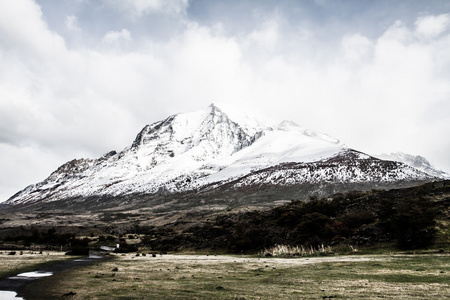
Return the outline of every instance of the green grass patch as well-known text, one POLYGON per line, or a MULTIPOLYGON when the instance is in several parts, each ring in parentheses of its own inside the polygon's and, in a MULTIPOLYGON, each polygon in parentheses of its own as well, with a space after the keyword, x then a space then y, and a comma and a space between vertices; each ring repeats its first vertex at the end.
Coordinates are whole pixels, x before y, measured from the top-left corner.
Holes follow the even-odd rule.
POLYGON ((450 255, 426 254, 428 255, 362 255, 297 258, 263 258, 243 256, 169 255, 151 257, 117 256, 115 260, 106 261, 99 264, 62 272, 42 281, 44 297, 56 298, 70 291, 76 292, 78 299, 257 299, 336 298, 362 298, 379 299, 384 298, 421 299, 425 298, 442 299, 450 297, 450 255), (116 272, 111 270, 118 268, 116 272))

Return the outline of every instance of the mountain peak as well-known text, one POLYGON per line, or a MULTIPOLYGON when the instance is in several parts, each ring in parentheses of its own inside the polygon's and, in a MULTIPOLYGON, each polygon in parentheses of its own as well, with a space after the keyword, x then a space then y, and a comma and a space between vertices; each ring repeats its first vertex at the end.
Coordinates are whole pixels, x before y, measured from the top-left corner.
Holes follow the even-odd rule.
MULTIPOLYGON (((213 126, 219 122, 232 122, 236 124, 238 123, 233 122, 226 113, 221 110, 216 104, 212 103, 206 108, 205 112, 203 123, 213 121, 214 123, 210 125, 214 125, 213 126)), ((190 114, 194 114, 196 113, 192 113, 190 114)))
POLYGON ((208 106, 209 110, 210 108, 212 112, 217 111, 215 110, 221 111, 219 107, 214 103, 212 103, 208 106))
POLYGON ((205 109, 194 112, 173 115, 163 120, 145 126, 139 133, 131 146, 118 153, 112 152, 96 160, 74 160, 64 165, 42 182, 28 187, 10 198, 9 203, 25 203, 31 201, 52 201, 77 197, 104 196, 113 196, 135 194, 155 194, 162 190, 166 192, 179 192, 223 185, 240 179, 244 185, 277 184, 298 184, 324 182, 339 180, 348 182, 379 181, 389 182, 401 180, 426 180, 430 178, 412 168, 408 169, 402 164, 389 164, 395 171, 386 173, 382 163, 368 169, 361 165, 345 166, 353 160, 343 159, 346 148, 336 140, 322 134, 300 128, 297 124, 287 121, 280 123, 278 127, 264 127, 257 121, 240 110, 212 103, 205 109), (255 181, 245 183, 251 174, 264 169, 271 170, 271 174, 264 172, 255 177, 255 181), (283 166, 298 166, 293 170, 287 172, 283 166), (334 166, 329 165, 329 159, 334 157, 337 162, 334 166))

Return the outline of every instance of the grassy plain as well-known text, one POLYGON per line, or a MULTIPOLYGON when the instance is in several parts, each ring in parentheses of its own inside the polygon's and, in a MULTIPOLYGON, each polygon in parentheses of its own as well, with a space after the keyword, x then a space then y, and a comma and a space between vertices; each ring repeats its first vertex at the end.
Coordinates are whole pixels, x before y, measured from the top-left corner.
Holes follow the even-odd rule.
POLYGON ((36 296, 28 299, 56 299, 70 292, 76 293, 70 299, 330 299, 334 298, 349 299, 450 299, 450 254, 434 254, 412 255, 401 254, 389 255, 359 255, 289 258, 262 258, 246 256, 208 255, 177 255, 137 256, 129 254, 124 256, 118 254, 115 259, 84 267, 67 270, 33 283, 26 288, 36 296))
POLYGON ((66 256, 64 252, 45 251, 41 253, 34 251, 23 251, 21 256, 20 251, 14 251, 17 253, 14 255, 9 255, 10 251, 0 250, 0 279, 9 276, 15 275, 19 273, 35 270, 44 265, 56 261, 69 259, 70 257, 66 256))

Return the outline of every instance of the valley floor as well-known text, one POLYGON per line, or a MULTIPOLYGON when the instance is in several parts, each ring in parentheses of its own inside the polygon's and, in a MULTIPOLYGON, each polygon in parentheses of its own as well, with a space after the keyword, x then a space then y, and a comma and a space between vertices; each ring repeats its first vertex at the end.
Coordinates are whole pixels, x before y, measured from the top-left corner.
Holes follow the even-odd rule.
POLYGON ((364 299, 448 299, 450 295, 450 254, 429 254, 355 255, 291 258, 270 258, 250 256, 206 255, 157 255, 137 256, 133 254, 120 255, 116 253, 115 259, 104 261, 88 266, 66 270, 28 285, 25 291, 25 299, 55 299, 65 295, 70 295, 70 299, 327 299, 336 298, 351 299, 355 298, 364 299))

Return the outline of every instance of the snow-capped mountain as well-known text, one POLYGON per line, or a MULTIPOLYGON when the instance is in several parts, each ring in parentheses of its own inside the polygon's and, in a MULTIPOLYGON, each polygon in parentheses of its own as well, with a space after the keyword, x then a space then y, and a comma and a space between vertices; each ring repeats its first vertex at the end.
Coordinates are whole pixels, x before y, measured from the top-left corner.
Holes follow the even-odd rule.
POLYGON ((376 157, 384 160, 388 160, 401 162, 414 168, 424 172, 431 176, 441 178, 450 179, 450 174, 438 169, 434 168, 427 159, 419 155, 415 156, 401 152, 395 152, 395 153, 375 155, 376 157))
POLYGON ((6 203, 11 204, 30 203, 39 201, 46 202, 79 197, 106 196, 120 196, 132 194, 149 194, 207 190, 223 187, 238 189, 242 187, 268 185, 289 185, 326 182, 331 183, 418 181, 432 180, 433 176, 401 163, 384 161, 345 147, 337 140, 326 135, 303 129, 292 122, 284 121, 274 126, 265 126, 248 117, 234 111, 226 112, 213 104, 201 111, 174 115, 164 120, 145 126, 135 139, 131 146, 120 152, 111 151, 98 159, 75 159, 61 166, 44 181, 27 187, 10 198, 6 203))

